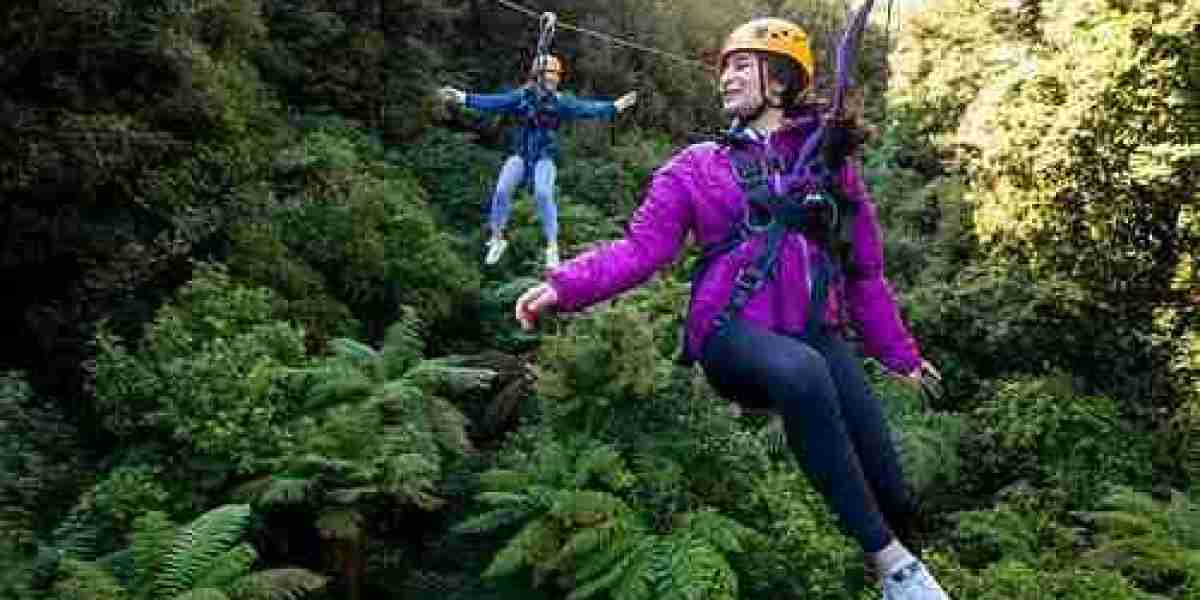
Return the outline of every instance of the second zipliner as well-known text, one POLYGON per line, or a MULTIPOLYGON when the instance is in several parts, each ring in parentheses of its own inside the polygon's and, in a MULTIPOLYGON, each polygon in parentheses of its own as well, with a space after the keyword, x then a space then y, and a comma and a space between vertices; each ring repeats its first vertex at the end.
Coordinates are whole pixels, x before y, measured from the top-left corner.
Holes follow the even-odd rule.
POLYGON ((545 13, 542 18, 538 49, 525 84, 511 92, 492 94, 467 93, 451 87, 441 88, 443 99, 478 111, 514 115, 522 119, 515 148, 501 168, 492 197, 489 218, 490 237, 485 246, 484 264, 495 265, 508 245, 504 235, 515 191, 523 182, 529 186, 536 203, 546 244, 545 264, 548 269, 559 265, 557 206, 555 200, 556 161, 559 157, 557 131, 563 121, 578 119, 611 119, 636 102, 636 92, 628 92, 615 101, 584 99, 558 91, 564 72, 562 60, 547 51, 553 34, 554 18, 553 13, 545 13))

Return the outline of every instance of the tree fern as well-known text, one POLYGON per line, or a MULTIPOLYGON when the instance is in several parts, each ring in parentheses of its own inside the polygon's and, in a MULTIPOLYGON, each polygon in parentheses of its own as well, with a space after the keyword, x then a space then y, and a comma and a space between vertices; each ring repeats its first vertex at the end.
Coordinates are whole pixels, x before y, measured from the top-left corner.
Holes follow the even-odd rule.
POLYGON ((228 549, 214 560, 212 565, 207 571, 196 583, 197 588, 226 589, 235 581, 250 571, 253 564, 258 558, 258 554, 253 547, 246 543, 240 543, 228 549))
POLYGON ((380 381, 386 379, 386 373, 383 369, 381 352, 362 342, 349 338, 335 338, 329 342, 330 349, 335 356, 342 358, 371 375, 373 380, 380 381))
POLYGON ((457 407, 442 398, 434 396, 429 398, 426 406, 427 412, 427 421, 437 443, 442 449, 459 454, 463 454, 473 451, 473 447, 467 435, 467 419, 457 407))
POLYGON ((167 518, 166 514, 159 511, 151 511, 144 514, 136 520, 130 549, 135 567, 135 575, 132 586, 133 589, 149 589, 152 577, 158 572, 161 563, 167 555, 177 532, 176 526, 167 518))
POLYGON ((386 378, 396 378, 408 371, 422 358, 422 351, 424 344, 422 337, 421 324, 416 310, 411 307, 405 306, 401 308, 401 317, 386 330, 382 354, 385 369, 384 374, 386 378))
POLYGON ((1158 586, 1181 577, 1190 582, 1200 582, 1200 538, 1196 535, 1200 528, 1200 507, 1184 494, 1174 491, 1170 502, 1158 502, 1148 495, 1122 486, 1106 497, 1102 504, 1102 510, 1076 513, 1096 530, 1096 546, 1087 553, 1088 558, 1116 568, 1146 585, 1158 586))
POLYGON ((209 587, 193 589, 174 597, 173 600, 230 600, 230 596, 220 590, 209 587))
POLYGON ((317 493, 318 483, 314 478, 279 476, 270 478, 270 485, 262 494, 260 501, 269 504, 282 504, 287 505, 304 503, 317 493))
POLYGON ((190 589, 214 564, 219 557, 241 537, 250 515, 250 507, 244 504, 222 506, 203 514, 178 533, 152 585, 156 595, 163 597, 172 597, 190 589))
POLYGON ((244 576, 232 586, 237 600, 299 600, 311 592, 321 590, 328 583, 328 578, 304 569, 282 568, 256 572, 244 576))
POLYGON ((540 572, 539 565, 554 555, 563 534, 550 519, 538 518, 530 521, 497 554, 483 574, 484 577, 498 577, 510 575, 527 566, 535 568, 535 572, 540 572))
POLYGON ((962 417, 946 413, 914 413, 906 413, 898 418, 895 427, 898 440, 897 447, 907 480, 918 494, 924 494, 939 484, 949 488, 955 487, 961 476, 961 459, 959 447, 964 435, 965 425, 962 417))
POLYGON ((59 570, 62 576, 53 587, 54 599, 59 600, 128 600, 130 596, 113 575, 91 562, 67 558, 60 563, 59 570))
POLYGON ((171 524, 162 513, 150 512, 137 519, 130 549, 94 562, 65 559, 60 566, 61 576, 55 586, 56 597, 84 600, 240 600, 244 598, 294 600, 323 587, 328 579, 303 569, 280 569, 250 573, 252 566, 258 557, 252 546, 240 541, 250 515, 248 505, 227 505, 208 511, 183 528, 171 524), (113 571, 123 569, 126 562, 132 566, 134 576, 121 579, 113 576, 113 571))
POLYGON ((523 470, 495 469, 480 477, 484 488, 475 498, 491 509, 455 526, 456 532, 483 532, 522 522, 523 526, 494 557, 483 576, 490 577, 507 576, 529 567, 536 585, 554 576, 559 585, 571 590, 570 600, 581 600, 605 592, 620 599, 693 598, 733 599, 737 597, 738 581, 726 555, 742 552, 748 539, 758 534, 732 519, 707 509, 678 516, 671 531, 657 534, 647 525, 646 515, 634 509, 613 492, 633 486, 634 480, 619 452, 607 445, 587 441, 574 447, 552 441, 539 448, 523 470))
POLYGON ((91 524, 86 516, 88 507, 80 505, 74 508, 53 531, 51 538, 55 540, 54 547, 60 556, 84 560, 96 558, 97 552, 97 530, 91 524))

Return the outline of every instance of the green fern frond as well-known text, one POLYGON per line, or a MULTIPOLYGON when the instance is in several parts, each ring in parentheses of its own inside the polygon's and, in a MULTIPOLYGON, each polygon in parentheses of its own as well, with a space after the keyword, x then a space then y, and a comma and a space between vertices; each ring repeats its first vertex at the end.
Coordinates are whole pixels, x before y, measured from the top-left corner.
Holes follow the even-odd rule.
POLYGON ((220 590, 209 587, 204 587, 187 591, 174 597, 173 600, 230 600, 229 596, 220 590))
POLYGON ((361 526, 364 519, 363 515, 357 510, 345 508, 324 511, 317 519, 315 525, 320 530, 322 537, 343 540, 352 540, 359 539, 362 535, 363 531, 361 526))
POLYGON ((711 510, 703 510, 685 514, 685 526, 690 534, 711 544, 716 548, 725 553, 740 553, 744 551, 743 540, 748 540, 760 534, 731 518, 711 510))
POLYGON ((294 568, 281 568, 261 571, 246 575, 232 586, 237 600, 300 600, 310 593, 320 591, 327 585, 329 578, 304 569, 294 568))
POLYGON ((552 554, 560 544, 558 531, 547 518, 539 518, 528 523, 495 557, 483 574, 484 577, 500 577, 513 574, 525 566, 536 566, 546 557, 552 554))
POLYGON ((1149 495, 1126 486, 1118 486, 1101 501, 1101 508, 1117 511, 1147 515, 1158 515, 1161 511, 1160 504, 1149 495))
POLYGON ((630 510, 624 501, 609 493, 589 490, 560 490, 554 494, 554 501, 549 512, 565 524, 587 527, 618 516, 630 510))
POLYGON ((959 447, 965 431, 965 421, 961 416, 944 413, 916 413, 903 414, 896 428, 899 439, 898 449, 906 477, 915 490, 919 493, 932 488, 940 482, 950 486, 956 484, 961 476, 961 462, 959 447))
POLYGON ((619 482, 623 479, 618 475, 627 472, 626 463, 618 451, 610 446, 600 445, 582 452, 576 460, 575 469, 573 480, 574 487, 584 487, 593 477, 608 482, 619 482))
POLYGON ((659 588, 662 598, 684 600, 698 596, 715 600, 736 600, 738 586, 737 577, 724 555, 705 541, 682 535, 675 543, 671 544, 669 581, 663 581, 659 588))
POLYGON ((588 564, 595 573, 605 572, 602 576, 593 578, 592 574, 577 573, 578 582, 585 582, 574 589, 568 596, 568 600, 584 600, 616 585, 628 574, 629 567, 635 562, 638 556, 637 554, 629 554, 622 556, 611 553, 596 555, 600 560, 588 564))
POLYGON ((86 509, 77 506, 55 529, 52 535, 55 547, 62 556, 83 560, 91 560, 97 556, 97 533, 96 528, 92 526, 85 514, 86 509))
POLYGON ((398 321, 389 326, 385 333, 383 348, 383 354, 385 365, 385 374, 387 378, 393 379, 401 376, 421 360, 424 344, 419 318, 415 310, 407 306, 402 308, 402 316, 398 321))
POLYGON ((453 532, 463 534, 484 533, 496 530, 511 525, 523 522, 539 512, 537 508, 530 506, 517 507, 513 506, 490 511, 469 518, 452 527, 453 532))
POLYGON ((573 480, 575 469, 575 453, 559 442, 550 442, 537 447, 526 471, 534 476, 537 482, 558 487, 569 487, 568 483, 573 480))
POLYGON ((312 414, 326 409, 331 406, 360 400, 370 394, 377 384, 371 378, 370 373, 351 364, 335 362, 328 362, 316 368, 303 371, 313 382, 306 392, 304 407, 304 414, 312 414))
POLYGON ((511 505, 518 506, 527 506, 533 503, 531 498, 525 494, 506 492, 481 492, 475 498, 481 502, 495 506, 511 505))
POLYGON ((1124 536, 1136 536, 1153 532, 1158 528, 1153 518, 1146 515, 1115 511, 1092 511, 1080 513, 1095 526, 1106 531, 1111 535, 1124 536))
POLYGON ((1172 537, 1188 548, 1200 549, 1200 505, 1195 503, 1185 494, 1175 491, 1172 495, 1166 517, 1168 531, 1172 537))
POLYGON ((612 596, 614 600, 650 600, 657 597, 657 593, 669 576, 669 563, 670 546, 659 537, 648 537, 638 547, 622 570, 624 574, 613 588, 612 596))
POLYGON ((57 600, 127 600, 129 596, 112 574, 104 570, 94 563, 67 558, 59 564, 59 578, 53 586, 53 597, 57 600))
POLYGON ((359 465, 353 461, 334 457, 328 457, 313 453, 309 453, 290 461, 288 470, 296 477, 306 477, 323 476, 335 479, 343 479, 349 477, 359 470, 359 465))
POLYGON ((1160 574, 1178 571, 1184 557, 1182 549, 1160 539, 1147 536, 1145 537, 1117 539, 1102 543, 1085 554, 1088 559, 1110 567, 1121 568, 1136 566, 1139 571, 1156 574, 1160 574))
POLYGON ((612 589, 610 596, 615 599, 633 597, 643 593, 642 597, 650 597, 650 583, 644 571, 638 573, 638 567, 647 563, 647 558, 658 544, 658 538, 654 536, 644 536, 617 551, 595 554, 575 572, 579 582, 587 582, 578 587, 568 596, 569 600, 583 599, 592 596, 605 589, 612 589))
POLYGON ((382 354, 370 346, 353 339, 340 337, 330 340, 329 347, 335 356, 344 359, 382 379, 383 373, 379 370, 381 366, 382 354))
POLYGON ((249 504, 257 501, 274 483, 274 477, 270 475, 258 477, 237 485, 229 493, 228 498, 236 502, 249 504))
POLYGON ((352 487, 342 488, 329 491, 326 495, 327 499, 333 502, 345 505, 354 504, 380 494, 381 490, 374 486, 354 486, 352 487))
POLYGON ((177 534, 168 555, 164 558, 154 583, 153 588, 158 595, 170 598, 191 589, 199 576, 206 572, 220 556, 240 538, 248 522, 250 514, 250 505, 238 504, 221 506, 202 515, 177 534))
POLYGON ((1200 526, 1200 511, 1184 494, 1174 493, 1170 502, 1159 502, 1147 494, 1121 486, 1103 500, 1102 505, 1106 510, 1079 514, 1097 530, 1097 546, 1086 554, 1089 559, 1120 569, 1137 580, 1151 583, 1187 576, 1200 570, 1200 549, 1197 545, 1196 531, 1200 526))
POLYGON ((488 389, 499 373, 489 369, 453 366, 440 359, 423 360, 406 374, 403 379, 430 393, 456 397, 480 390, 488 389))
POLYGON ((154 574, 158 572, 161 562, 167 555, 178 531, 178 527, 168 519, 165 513, 158 511, 148 511, 135 520, 130 549, 135 567, 135 576, 132 590, 146 590, 154 574))
POLYGON ((467 519, 457 524, 452 528, 453 532, 462 534, 483 533, 496 530, 509 525, 522 522, 537 511, 532 507, 527 506, 523 507, 507 507, 481 514, 467 519))
POLYGON ((428 510, 436 509, 444 503, 434 495, 435 483, 441 470, 437 458, 418 453, 409 452, 401 454, 381 457, 378 466, 379 472, 377 477, 378 485, 382 491, 428 510))
POLYGON ((437 396, 430 396, 427 403, 428 421, 438 443, 444 450, 460 454, 465 454, 475 450, 467 435, 467 419, 455 405, 437 396))
POLYGON ((315 495, 318 485, 316 480, 312 478, 281 476, 270 477, 270 485, 258 499, 261 504, 266 506, 285 505, 295 505, 304 503, 315 495))
POLYGON ((494 469, 483 473, 479 477, 480 486, 487 490, 501 492, 513 492, 524 489, 533 483, 533 479, 527 473, 504 469, 494 469))
POLYGON ((612 587, 624 574, 624 569, 616 568, 603 576, 592 580, 580 586, 576 586, 574 590, 567 596, 567 600, 585 600, 603 591, 612 587))
POLYGON ((108 554, 97 559, 93 564, 113 575, 120 584, 127 589, 131 589, 138 576, 138 569, 131 548, 125 548, 108 554))
POLYGON ((199 577, 196 585, 197 589, 203 588, 226 589, 228 585, 250 572, 251 568, 259 556, 252 546, 246 543, 241 543, 228 550, 216 559, 206 573, 199 577))
POLYGON ((563 546, 555 562, 562 563, 567 559, 585 555, 601 548, 612 540, 616 520, 600 523, 582 530, 571 536, 563 546))
POLYGON ((634 514, 627 514, 617 519, 607 534, 607 538, 601 546, 586 556, 581 556, 577 560, 575 575, 579 581, 586 581, 595 578, 621 564, 628 563, 630 558, 638 556, 640 552, 656 539, 634 514))

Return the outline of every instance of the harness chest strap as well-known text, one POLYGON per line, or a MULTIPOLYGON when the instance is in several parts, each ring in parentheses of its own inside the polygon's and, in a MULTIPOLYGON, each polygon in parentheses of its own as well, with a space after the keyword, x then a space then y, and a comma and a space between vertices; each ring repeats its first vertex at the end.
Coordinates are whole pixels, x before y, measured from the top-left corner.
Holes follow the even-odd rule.
MULTIPOLYGON (((726 240, 706 250, 702 262, 704 267, 716 256, 732 249, 752 235, 763 234, 766 240, 764 249, 752 262, 737 273, 729 302, 715 320, 715 326, 719 329, 725 327, 739 314, 751 297, 773 273, 783 239, 788 231, 799 231, 808 226, 806 210, 814 203, 828 203, 834 214, 828 233, 833 233, 839 227, 836 199, 830 198, 834 194, 829 169, 823 169, 824 194, 810 194, 803 199, 790 196, 780 196, 773 193, 768 182, 771 175, 781 173, 787 163, 772 153, 764 160, 757 160, 746 151, 736 147, 729 153, 736 177, 747 200, 747 216, 745 221, 737 225, 726 240), (756 212, 765 212, 768 219, 765 224, 755 223, 756 212)), ((816 269, 816 277, 806 268, 810 307, 806 329, 815 332, 820 326, 827 298, 829 281, 835 269, 827 253, 819 253, 815 266, 810 259, 805 243, 805 262, 816 269)))

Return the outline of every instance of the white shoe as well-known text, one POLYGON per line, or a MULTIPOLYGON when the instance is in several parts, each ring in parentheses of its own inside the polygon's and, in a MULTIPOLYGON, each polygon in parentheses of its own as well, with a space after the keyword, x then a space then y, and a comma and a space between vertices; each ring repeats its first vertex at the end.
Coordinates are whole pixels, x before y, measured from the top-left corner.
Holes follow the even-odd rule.
POLYGON ((486 243, 487 251, 485 259, 485 263, 488 265, 493 265, 497 263, 508 245, 506 239, 493 237, 486 243))
POLYGON ((547 245, 546 252, 546 267, 552 269, 557 267, 560 263, 560 261, 557 243, 552 243, 547 245))
POLYGON ((949 600, 949 596, 936 581, 922 562, 918 560, 914 561, 883 578, 883 600, 949 600))

